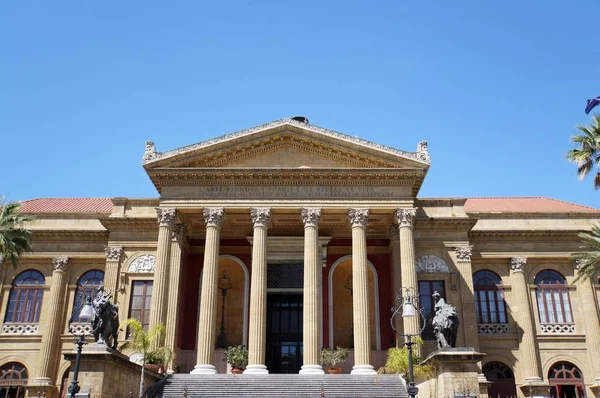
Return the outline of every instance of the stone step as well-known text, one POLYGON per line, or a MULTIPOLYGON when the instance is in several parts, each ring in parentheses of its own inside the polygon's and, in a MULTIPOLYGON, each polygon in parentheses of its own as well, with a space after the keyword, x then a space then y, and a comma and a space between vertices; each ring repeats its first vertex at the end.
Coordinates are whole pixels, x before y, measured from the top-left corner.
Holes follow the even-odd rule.
POLYGON ((176 374, 169 377, 153 396, 158 398, 189 397, 234 397, 238 398, 251 397, 358 397, 407 397, 405 382, 397 375, 362 376, 354 375, 289 375, 285 374, 255 375, 206 375, 176 374))

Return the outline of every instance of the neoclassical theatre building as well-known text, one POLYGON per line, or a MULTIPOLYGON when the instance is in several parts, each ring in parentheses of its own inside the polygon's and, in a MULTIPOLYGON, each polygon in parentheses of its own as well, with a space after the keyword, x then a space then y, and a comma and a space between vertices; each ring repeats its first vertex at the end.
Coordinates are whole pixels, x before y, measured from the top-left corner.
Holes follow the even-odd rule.
MULTIPOLYGON (((405 286, 416 288, 425 314, 431 314, 434 290, 457 307, 461 318, 457 345, 471 347, 486 354, 480 365, 482 382, 490 382, 490 397, 528 396, 528 386, 547 386, 548 396, 591 397, 600 385, 600 329, 598 309, 598 278, 573 284, 577 268, 569 254, 581 249, 577 234, 600 220, 600 210, 542 197, 510 198, 423 198, 417 195, 431 165, 426 142, 419 142, 416 152, 407 152, 309 124, 305 117, 283 119, 170 151, 157 152, 154 143, 147 141, 142 164, 158 193, 158 198, 40 198, 23 202, 21 211, 36 216, 28 227, 32 231, 34 252, 23 255, 18 269, 4 263, 0 276, 0 395, 13 397, 25 386, 47 385, 64 394, 69 365, 61 355, 74 349, 67 321, 86 293, 102 285, 113 293, 121 319, 136 318, 147 327, 161 322, 167 329, 166 343, 176 354, 170 367, 178 372, 201 374, 228 372, 223 353, 225 346, 243 344, 249 348, 249 364, 245 373, 321 373, 320 348, 340 346, 352 349, 344 371, 355 374, 373 374, 385 361, 386 350, 397 343, 390 324, 391 307, 396 304, 394 292, 405 286)), ((425 326, 422 357, 435 349, 431 327, 425 326)), ((416 321, 399 319, 397 327, 413 334, 421 328, 416 321)), ((74 327, 84 330, 88 325, 75 319, 74 327)))

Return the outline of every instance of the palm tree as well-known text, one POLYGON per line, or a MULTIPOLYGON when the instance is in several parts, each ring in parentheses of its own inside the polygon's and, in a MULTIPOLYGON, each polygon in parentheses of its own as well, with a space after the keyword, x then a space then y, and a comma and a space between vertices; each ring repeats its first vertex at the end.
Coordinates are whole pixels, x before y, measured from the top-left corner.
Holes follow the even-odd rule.
POLYGON ((19 263, 19 257, 23 252, 32 252, 31 243, 31 232, 26 229, 22 226, 24 222, 31 221, 31 217, 19 214, 20 203, 14 202, 7 203, 4 198, 0 198, 0 263, 6 260, 10 261, 15 268, 19 263))
MULTIPOLYGON (((600 162, 600 114, 594 114, 592 118, 593 123, 590 125, 577 125, 576 127, 582 134, 571 137, 570 141, 576 144, 577 148, 572 149, 566 153, 567 160, 578 165, 577 170, 580 181, 590 173, 594 166, 598 167, 600 162)), ((594 187, 596 190, 600 189, 600 171, 597 171, 594 180, 594 187)))
POLYGON ((121 324, 120 328, 129 328, 130 332, 131 340, 126 341, 120 348, 129 348, 142 355, 142 365, 140 381, 139 398, 143 397, 144 391, 144 386, 145 368, 146 364, 160 362, 164 364, 168 362, 172 354, 171 350, 167 347, 157 347, 165 339, 166 333, 166 329, 164 325, 159 323, 155 325, 146 332, 141 323, 136 319, 131 318, 126 320, 121 324))
POLYGON ((581 239, 586 251, 574 253, 572 257, 579 265, 578 275, 574 282, 576 282, 581 279, 585 280, 593 276, 600 268, 600 225, 593 225, 591 232, 582 232, 577 235, 581 239))

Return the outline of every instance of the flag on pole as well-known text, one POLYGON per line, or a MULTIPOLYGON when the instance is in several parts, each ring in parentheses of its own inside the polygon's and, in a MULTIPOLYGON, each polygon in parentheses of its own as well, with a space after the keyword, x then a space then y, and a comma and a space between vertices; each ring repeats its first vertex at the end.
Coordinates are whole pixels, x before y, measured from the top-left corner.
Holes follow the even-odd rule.
POLYGON ((600 104, 600 96, 599 96, 592 99, 588 99, 587 101, 587 105, 585 109, 585 113, 587 114, 595 107, 600 104))

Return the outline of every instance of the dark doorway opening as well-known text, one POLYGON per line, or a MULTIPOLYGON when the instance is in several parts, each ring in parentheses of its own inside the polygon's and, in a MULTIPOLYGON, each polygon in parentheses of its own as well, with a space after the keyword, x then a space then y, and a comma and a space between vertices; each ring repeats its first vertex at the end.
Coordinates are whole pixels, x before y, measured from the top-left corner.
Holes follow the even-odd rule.
POLYGON ((298 373, 302 365, 303 298, 302 294, 268 294, 267 305, 267 336, 266 365, 270 373, 298 373))

